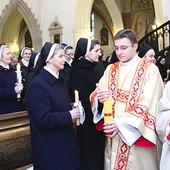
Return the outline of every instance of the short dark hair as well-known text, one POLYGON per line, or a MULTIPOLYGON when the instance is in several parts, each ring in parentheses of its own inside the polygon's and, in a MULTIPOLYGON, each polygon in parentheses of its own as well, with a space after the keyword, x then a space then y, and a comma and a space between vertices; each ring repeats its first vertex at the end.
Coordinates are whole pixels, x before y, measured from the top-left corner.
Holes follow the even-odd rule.
POLYGON ((117 33, 114 38, 114 40, 116 40, 124 38, 128 38, 134 46, 135 43, 137 43, 137 39, 136 34, 133 30, 129 29, 123 29, 118 32, 117 33))

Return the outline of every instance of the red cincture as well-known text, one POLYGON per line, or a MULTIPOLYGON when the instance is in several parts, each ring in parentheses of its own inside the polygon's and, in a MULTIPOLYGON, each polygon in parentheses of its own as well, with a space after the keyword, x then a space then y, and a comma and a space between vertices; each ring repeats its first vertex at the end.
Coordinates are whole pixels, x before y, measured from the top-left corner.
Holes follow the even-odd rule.
POLYGON ((166 137, 168 141, 169 140, 170 142, 170 131, 169 133, 166 137))

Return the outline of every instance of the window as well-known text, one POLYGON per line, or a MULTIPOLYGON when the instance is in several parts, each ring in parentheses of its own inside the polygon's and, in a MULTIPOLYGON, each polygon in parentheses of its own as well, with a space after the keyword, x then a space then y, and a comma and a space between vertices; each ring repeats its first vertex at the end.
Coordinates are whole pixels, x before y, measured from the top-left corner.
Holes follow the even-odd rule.
POLYGON ((94 12, 92 10, 91 17, 91 33, 92 31, 94 37, 95 33, 95 29, 94 26, 95 22, 94 24, 95 20, 94 22, 94 12))

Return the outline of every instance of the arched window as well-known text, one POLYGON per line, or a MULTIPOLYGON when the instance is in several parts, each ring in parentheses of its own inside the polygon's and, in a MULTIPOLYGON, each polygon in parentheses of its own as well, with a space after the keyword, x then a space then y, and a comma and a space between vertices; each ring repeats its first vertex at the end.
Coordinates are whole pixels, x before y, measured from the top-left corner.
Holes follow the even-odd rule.
POLYGON ((94 20, 95 16, 94 18, 94 12, 92 10, 91 17, 91 23, 90 21, 91 25, 90 24, 91 28, 91 32, 93 33, 93 37, 95 34, 95 25, 94 27, 95 23, 95 18, 94 20))

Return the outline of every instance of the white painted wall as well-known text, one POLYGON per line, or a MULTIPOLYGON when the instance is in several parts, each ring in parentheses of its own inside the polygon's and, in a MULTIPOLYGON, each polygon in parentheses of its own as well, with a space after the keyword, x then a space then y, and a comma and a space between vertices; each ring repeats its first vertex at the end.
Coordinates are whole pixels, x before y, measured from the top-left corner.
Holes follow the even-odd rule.
POLYGON ((72 44, 73 42, 73 35, 72 31, 74 26, 74 21, 75 15, 74 17, 75 12, 75 8, 76 0, 64 0, 60 1, 48 0, 35 0, 37 1, 31 0, 24 0, 28 5, 31 9, 31 10, 35 15, 35 17, 40 25, 40 29, 42 32, 43 45, 46 41, 50 41, 49 28, 49 27, 53 21, 54 22, 56 18, 63 27, 63 42, 68 42, 66 43, 72 44))
MULTIPOLYGON (((75 31, 79 31, 80 29, 80 35, 85 35, 89 27, 82 27, 81 26, 85 25, 87 26, 87 21, 89 26, 89 22, 87 17, 89 14, 91 6, 90 6, 93 2, 93 0, 89 0, 86 2, 83 1, 84 5, 83 7, 81 2, 80 4, 80 0, 28 0, 23 0, 27 5, 30 9, 32 14, 33 14, 35 19, 36 19, 39 26, 40 26, 40 30, 42 34, 42 43, 43 45, 46 41, 50 41, 49 28, 50 25, 57 19, 59 22, 63 27, 63 31, 62 42, 64 42, 70 44, 74 46, 75 44, 74 39, 75 41, 75 31), (78 21, 80 24, 80 27, 74 28, 76 27, 76 23, 75 23, 77 13, 81 14, 82 14, 78 21), (80 5, 80 9, 76 8, 78 3, 80 5), (83 12, 82 9, 86 9, 83 12), (84 22, 85 20, 85 24, 81 23, 84 22), (76 12, 76 10, 80 11, 76 12)), ((13 2, 18 1, 20 0, 0 0, 0 11, 1 13, 4 8, 5 10, 5 6, 13 2)))
MULTIPOLYGON (((47 41, 50 41, 49 31, 48 30, 51 23, 54 22, 56 17, 57 17, 59 22, 62 24, 63 28, 63 42, 69 43, 70 44, 74 46, 75 40, 77 40, 78 36, 82 34, 83 36, 88 29, 87 25, 88 23, 88 19, 87 17, 91 9, 91 5, 93 2, 93 0, 23 0, 31 10, 31 11, 34 15, 35 18, 40 26, 40 30, 42 33, 42 44, 47 41), (84 6, 79 9, 77 8, 77 4, 81 5, 83 2, 84 6), (76 21, 77 15, 77 13, 80 14, 81 18, 78 18, 78 22, 76 21), (84 22, 85 20, 85 24, 82 23, 80 22, 84 22), (84 25, 87 27, 82 27, 84 25), (75 27, 78 26, 77 28, 75 27)), ((117 7, 117 5, 115 1, 105 0, 103 0, 107 7, 113 20, 114 28, 115 33, 119 30, 123 28, 122 20, 120 11, 120 7, 117 7)), ((157 22, 158 20, 160 23, 170 19, 170 14, 168 9, 170 5, 170 0, 153 0, 155 8, 157 22)), ((0 14, 1 16, 2 12, 8 4, 16 1, 18 0, 0 0, 0 14)))

